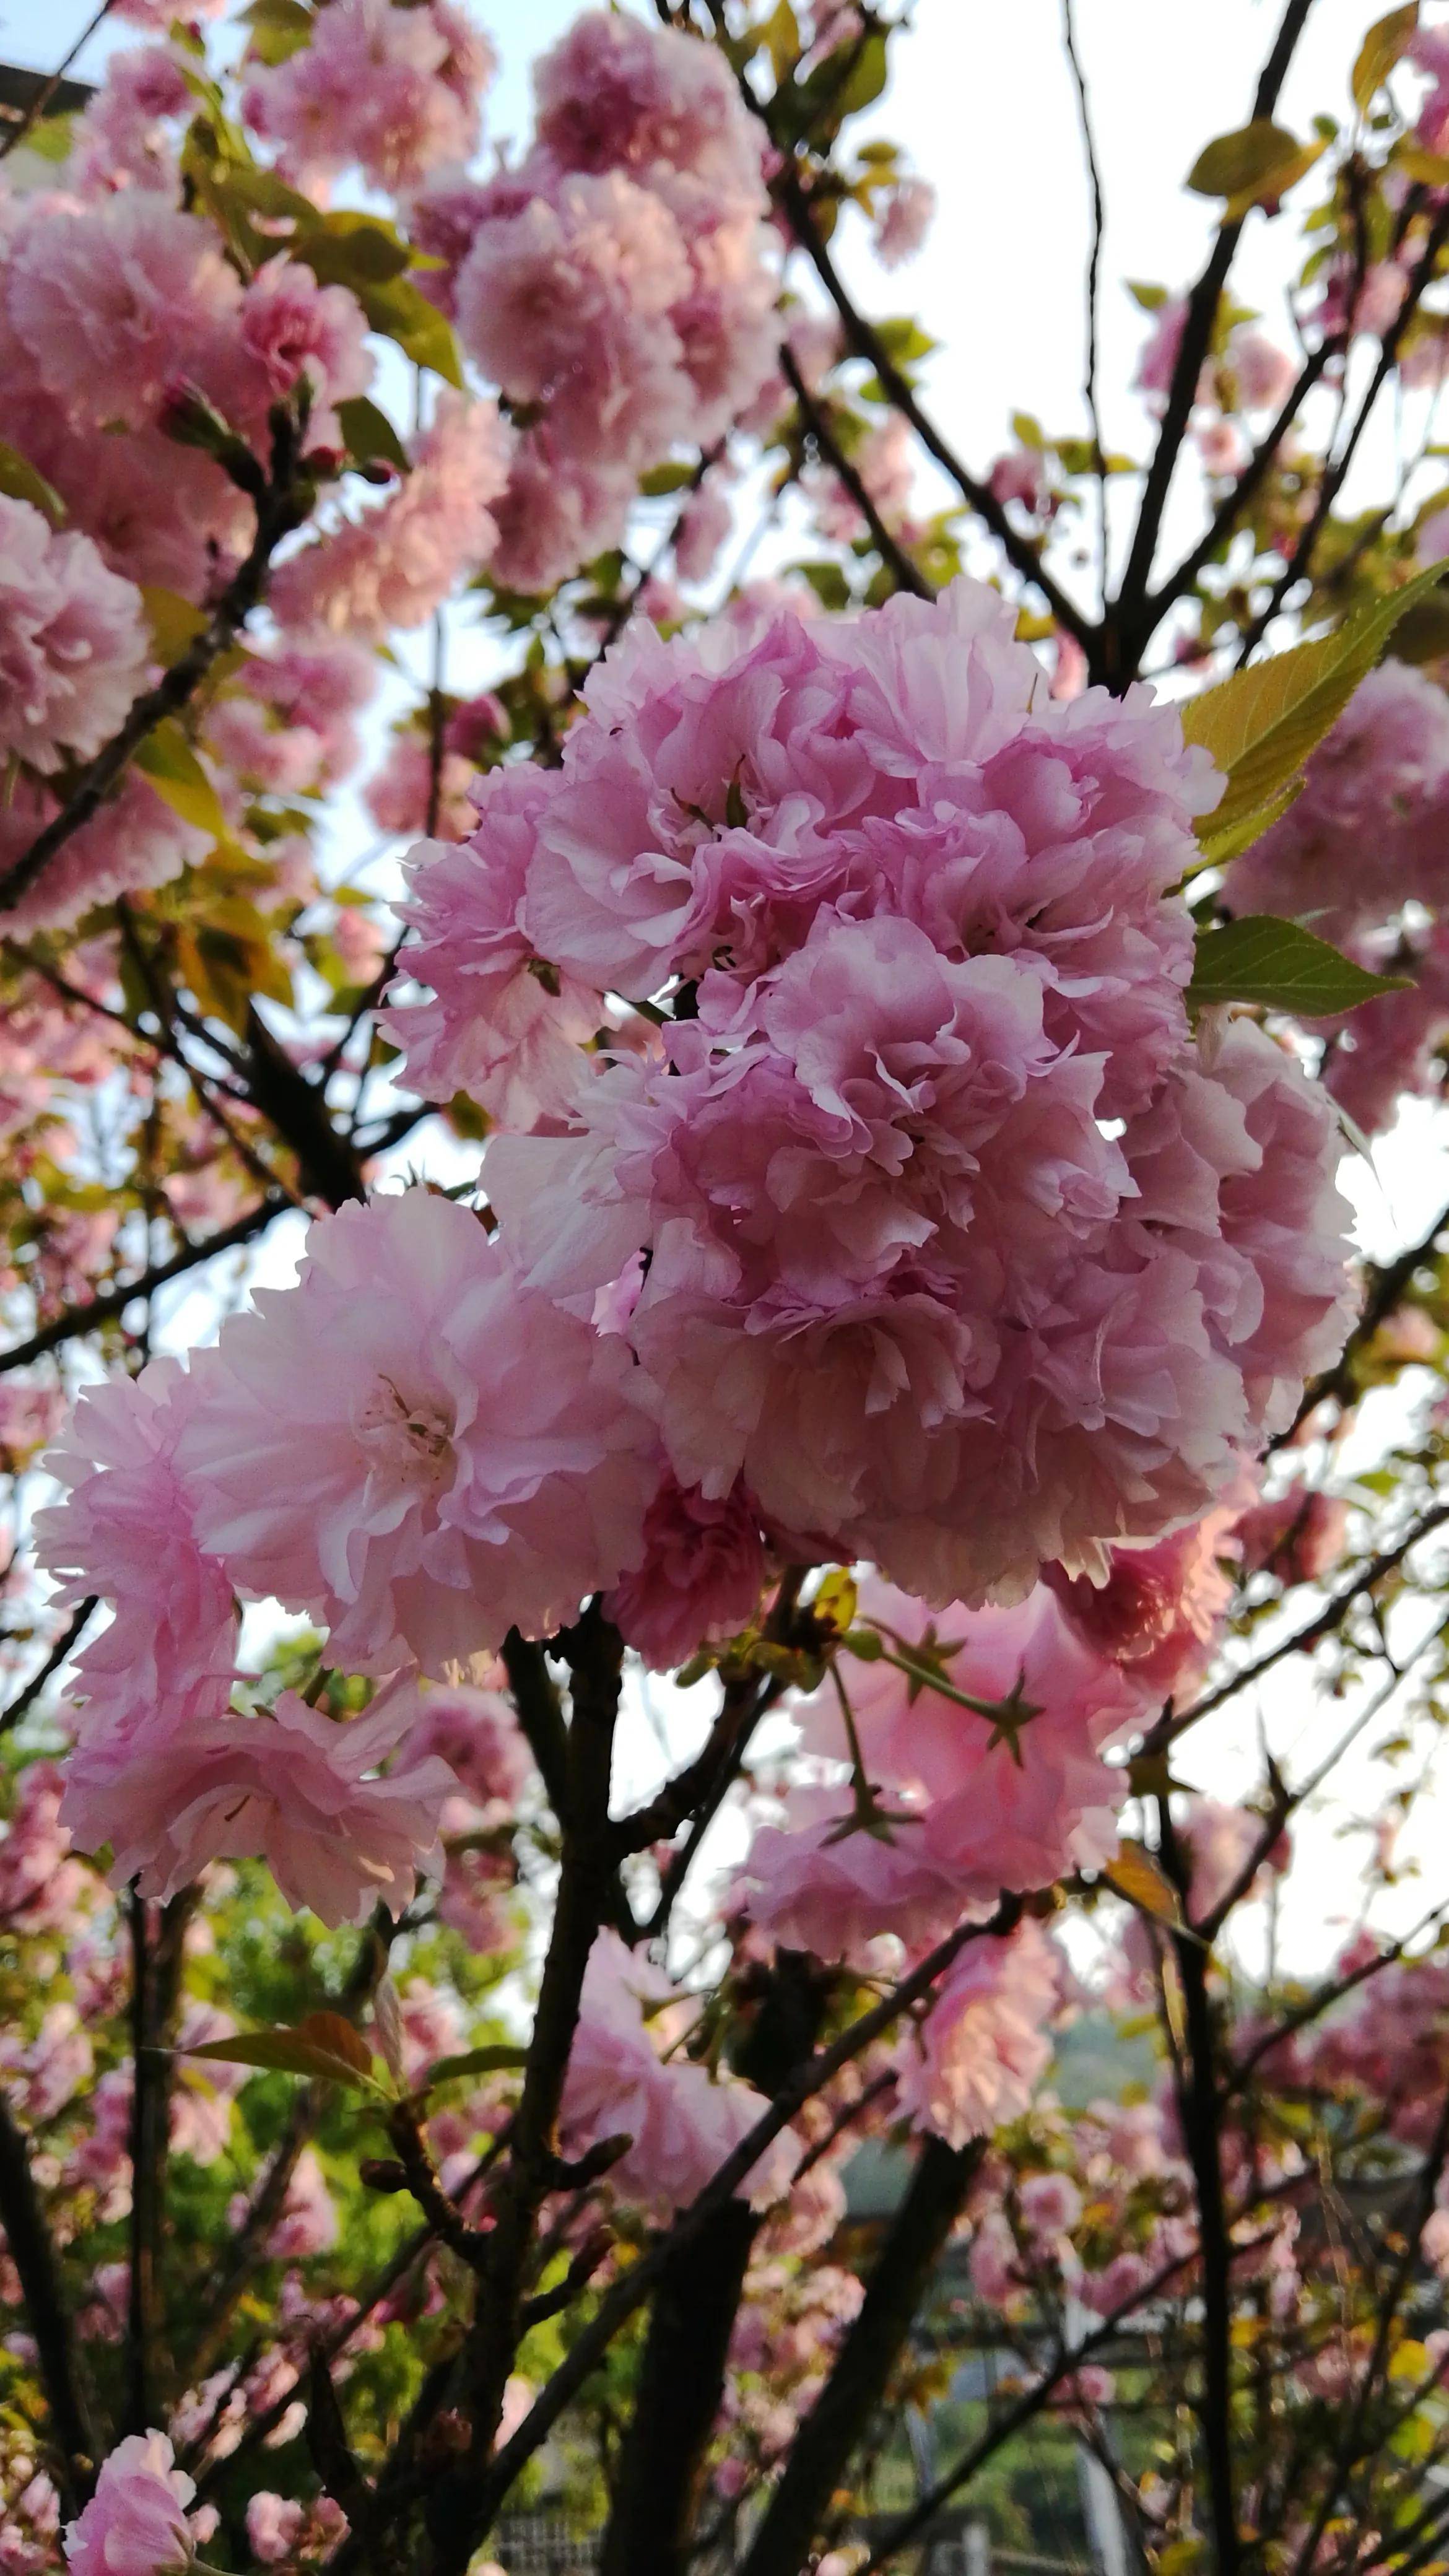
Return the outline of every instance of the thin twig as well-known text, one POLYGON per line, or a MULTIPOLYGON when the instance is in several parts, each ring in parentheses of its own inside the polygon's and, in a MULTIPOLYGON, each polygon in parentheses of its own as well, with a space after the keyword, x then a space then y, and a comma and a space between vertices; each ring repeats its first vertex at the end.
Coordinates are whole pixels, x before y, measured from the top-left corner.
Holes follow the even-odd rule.
POLYGON ((1100 271, 1105 229, 1105 200, 1086 83, 1076 43, 1073 0, 1062 0, 1063 38, 1076 96, 1079 126, 1092 200, 1092 233, 1086 277, 1086 357, 1083 395, 1091 429, 1098 496, 1101 597, 1105 614, 1108 574, 1107 470, 1098 392, 1100 271))
POLYGON ((75 40, 57 69, 40 83, 32 99, 14 126, 0 135, 0 162, 24 141, 38 120, 42 118, 73 64, 109 13, 114 0, 101 0, 101 4, 75 40))
POLYGON ((173 1279, 251 1240, 291 1203, 279 1192, 274 1199, 264 1200, 212 1236, 190 1243, 168 1261, 154 1265, 134 1280, 67 1311, 0 1355, 0 1373, 24 1366, 36 1358, 119 1317, 135 1299, 146 1298, 173 1279))
POLYGON ((87 1596, 76 1605, 66 1626, 49 1651, 39 1670, 0 1714, 0 1733, 4 1733, 19 1721, 37 1701, 49 1682, 77 1647, 92 1616, 99 1604, 99 1596, 87 1596))

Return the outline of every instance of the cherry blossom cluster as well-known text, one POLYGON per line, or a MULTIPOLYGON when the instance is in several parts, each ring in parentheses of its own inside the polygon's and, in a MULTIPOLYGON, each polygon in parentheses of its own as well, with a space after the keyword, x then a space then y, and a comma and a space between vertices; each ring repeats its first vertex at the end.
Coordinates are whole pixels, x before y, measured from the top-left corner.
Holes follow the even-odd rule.
POLYGON ((1112 1541, 1149 1538, 1206 1508, 1337 1342, 1345 1281, 1330 1113, 1282 1054, 1247 1022, 1188 1032, 1191 921, 1175 889, 1214 779, 1147 692, 1043 704, 1040 668, 991 594, 962 582, 931 608, 902 599, 851 624, 773 617, 744 645, 729 624, 672 641, 630 637, 602 663, 559 769, 493 772, 472 842, 414 858, 410 970, 435 996, 399 1011, 412 1081, 433 1097, 468 1089, 505 1129, 487 1148, 486 1181, 516 1274, 625 1343, 678 1483, 723 1503, 741 1484, 776 1543, 799 1556, 868 1556, 926 1597, 976 1599, 1056 1561, 1101 1576, 1112 1541), (664 1016, 628 1019, 602 1055, 580 1053, 614 995, 664 1016))
POLYGON ((528 155, 483 182, 446 173, 420 191, 411 215, 417 241, 443 263, 423 280, 453 320, 464 348, 501 394, 518 427, 492 568, 497 581, 527 593, 547 590, 619 537, 641 474, 660 463, 681 440, 708 450, 749 410, 772 374, 777 338, 760 145, 721 53, 689 37, 618 12, 589 11, 535 68, 536 136, 528 155))

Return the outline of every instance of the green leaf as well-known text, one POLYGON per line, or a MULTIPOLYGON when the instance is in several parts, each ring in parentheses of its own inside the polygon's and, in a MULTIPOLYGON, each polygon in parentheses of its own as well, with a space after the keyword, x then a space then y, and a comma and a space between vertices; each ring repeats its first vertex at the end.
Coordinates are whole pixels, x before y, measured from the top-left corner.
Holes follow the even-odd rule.
POLYGON ((791 0, 779 0, 770 18, 759 28, 757 40, 766 48, 777 83, 787 78, 802 50, 799 26, 791 0))
POLYGON ((274 66, 288 59, 310 41, 313 29, 312 13, 298 0, 251 0, 251 5, 239 12, 241 21, 251 29, 248 57, 274 66))
POLYGON ((1227 199, 1234 213, 1267 197, 1279 196, 1317 157, 1323 146, 1303 146, 1291 131, 1264 117, 1210 142, 1194 163, 1185 185, 1196 194, 1227 199))
POLYGON ((134 755, 134 763, 173 811, 184 821, 219 838, 226 834, 226 819, 217 793, 176 719, 164 718, 141 743, 134 755))
POLYGON ((341 284, 360 294, 364 287, 383 285, 402 276, 409 266, 409 248, 391 224, 357 210, 343 209, 320 215, 309 205, 310 224, 300 221, 294 246, 296 256, 307 264, 321 284, 341 284))
POLYGON ((461 391, 464 382, 454 335, 444 315, 404 276, 398 276, 380 285, 362 284, 354 288, 371 328, 392 339, 417 366, 429 368, 461 391))
POLYGON ((1395 8, 1368 29, 1354 65, 1351 80, 1351 93, 1357 107, 1362 111, 1368 108, 1375 94, 1405 52, 1418 24, 1418 0, 1408 0, 1408 5, 1395 8))
POLYGON ((411 470, 411 462, 394 426, 385 413, 366 396, 358 396, 339 401, 336 409, 350 458, 362 464, 383 460, 405 475, 411 470))
POLYGON ((4 440, 0 440, 0 494, 30 503, 55 523, 63 522, 68 514, 64 503, 47 480, 19 451, 4 440))
POLYGON ((1188 1003, 1196 1007, 1236 1001, 1287 1011, 1301 1018, 1333 1016, 1403 985, 1411 979, 1373 975, 1300 924, 1268 916, 1249 916, 1199 933, 1188 1003))
POLYGON ((695 468, 682 462, 668 462, 651 469, 641 476, 638 489, 644 497, 659 497, 683 490, 694 478, 695 468))
POLYGON ((370 2074, 315 2039, 304 2036, 303 2029, 266 2028, 178 2050, 181 2055, 294 2073, 358 2087, 372 2084, 370 2074))
POLYGON ((1012 433, 1021 447, 1038 452, 1044 449, 1046 444, 1045 436, 1040 423, 1033 414, 1016 410, 1011 417, 1012 433))
POLYGON ((1127 281, 1128 291, 1141 310, 1151 313, 1157 313, 1168 300, 1168 291, 1164 286, 1141 281, 1127 281))
POLYGON ((1216 829, 1217 816, 1205 818, 1200 832, 1201 866, 1225 866, 1242 854, 1291 806, 1302 791, 1303 781, 1301 775, 1263 804, 1243 813, 1236 813, 1228 823, 1216 829))
POLYGON ((430 2087, 466 2075, 517 2070, 527 2063, 527 2052, 525 2048, 507 2044, 489 2044, 439 2059, 428 2071, 427 2082, 430 2087))
POLYGON ((1383 599, 1370 603, 1332 633, 1241 670, 1181 707, 1185 739, 1206 748, 1229 781, 1219 808, 1199 821, 1198 834, 1206 858, 1247 819, 1270 805, 1301 773, 1305 760, 1330 729, 1361 681, 1379 659, 1400 620, 1446 578, 1443 565, 1434 565, 1383 599))
POLYGON ((159 585, 141 585, 141 593, 157 658, 168 666, 176 661, 208 623, 205 612, 179 594, 159 585))

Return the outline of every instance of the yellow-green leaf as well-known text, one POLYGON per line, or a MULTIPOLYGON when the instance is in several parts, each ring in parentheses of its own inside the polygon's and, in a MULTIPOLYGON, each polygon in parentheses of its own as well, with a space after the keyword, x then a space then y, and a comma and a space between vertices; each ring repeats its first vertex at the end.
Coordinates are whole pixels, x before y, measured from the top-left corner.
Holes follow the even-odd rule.
POLYGON ((309 224, 300 221, 294 247, 297 256, 311 268, 321 284, 341 284, 360 294, 365 287, 375 287, 402 276, 409 264, 409 249, 392 225, 362 212, 343 208, 320 216, 313 207, 309 224))
POLYGON ((1115 1890, 1140 1910, 1169 1925, 1180 1925, 1183 1919, 1177 1895, 1150 1854, 1138 1843, 1125 1841, 1114 1859, 1106 1864, 1103 1874, 1115 1890))
POLYGON ((1402 988, 1408 978, 1375 976, 1299 923, 1268 916, 1249 916, 1199 933, 1188 999, 1195 1008, 1234 1001, 1287 1011, 1301 1018, 1334 1016, 1388 991, 1402 988))
POLYGON ((370 2082, 370 2073, 313 2038, 305 2037, 303 2030, 276 2027, 200 2044, 177 2052, 191 2057, 296 2073, 355 2086, 370 2082))
POLYGON ((511 2071, 522 2067, 527 2062, 527 2049, 502 2043, 484 2045, 439 2059, 428 2072, 426 2082, 431 2087, 463 2076, 511 2071))
POLYGON ((430 369, 461 391, 464 380, 454 336, 446 317, 406 276, 397 276, 379 284, 364 283, 353 286, 372 329, 392 339, 416 365, 430 369))
POLYGON ((164 718, 141 743, 134 755, 135 765, 146 777, 155 790, 183 821, 220 838, 226 831, 226 819, 217 793, 176 719, 164 718))
POLYGON ((405 475, 411 470, 411 462, 392 422, 382 410, 366 396, 345 398, 336 405, 337 416, 343 432, 349 457, 360 465, 383 460, 405 475))
POLYGON ((1384 599, 1369 604, 1335 631, 1244 669, 1182 706, 1184 737, 1206 748, 1229 782, 1219 808, 1201 820, 1197 832, 1205 851, 1276 799, 1301 773, 1305 760, 1334 723, 1364 676, 1378 661, 1402 616, 1445 578, 1443 566, 1433 565, 1384 599))
POLYGON ((68 516, 64 503, 44 476, 16 448, 0 439, 0 494, 30 503, 56 524, 68 516))
POLYGON ((205 612, 179 594, 159 585, 141 585, 141 594, 157 659, 169 666, 176 661, 208 623, 205 612))
POLYGON ((1194 193, 1233 200, 1247 195, 1250 202, 1278 193, 1290 182, 1282 175, 1301 159, 1304 148, 1296 135, 1265 117, 1209 142, 1195 162, 1185 183, 1194 193))
POLYGON ((1408 0, 1408 5, 1397 7, 1372 25, 1365 36, 1352 71, 1351 91, 1355 104, 1361 111, 1367 109, 1377 91, 1405 52, 1418 24, 1418 0, 1408 0))
POLYGON ((823 1579, 809 1605, 812 1615, 819 1624, 840 1633, 850 1630, 855 1620, 858 1604, 858 1588, 852 1574, 847 1569, 835 1569, 823 1579))

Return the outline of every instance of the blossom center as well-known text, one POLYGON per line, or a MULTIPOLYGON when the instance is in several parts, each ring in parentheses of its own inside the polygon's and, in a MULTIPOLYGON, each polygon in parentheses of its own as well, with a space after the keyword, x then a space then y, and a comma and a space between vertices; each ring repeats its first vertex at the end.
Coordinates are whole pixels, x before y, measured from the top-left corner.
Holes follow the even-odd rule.
POLYGON ((411 1397, 389 1377, 376 1379, 357 1422, 358 1435, 378 1470, 391 1480, 416 1488, 438 1490, 450 1480, 453 1462, 452 1445, 454 1426, 451 1410, 435 1395, 411 1397))

